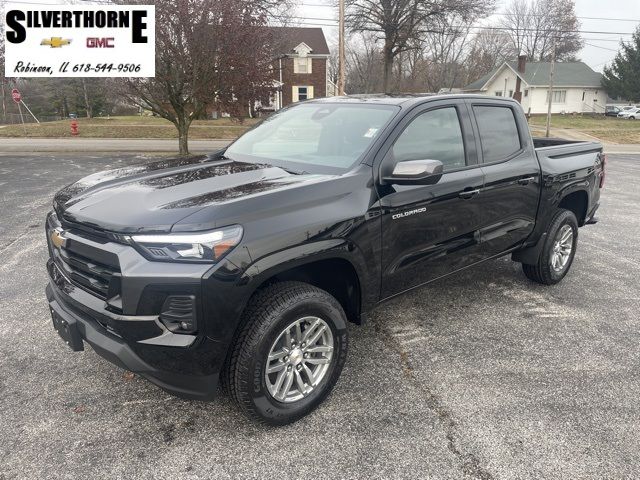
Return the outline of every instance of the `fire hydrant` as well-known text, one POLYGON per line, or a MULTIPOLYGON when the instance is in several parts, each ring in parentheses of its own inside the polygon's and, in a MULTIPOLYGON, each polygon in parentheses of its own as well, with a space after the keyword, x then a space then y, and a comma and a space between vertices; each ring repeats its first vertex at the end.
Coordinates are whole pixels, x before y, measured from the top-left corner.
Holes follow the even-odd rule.
POLYGON ((78 124, 77 120, 76 119, 72 119, 71 122, 70 127, 71 125, 71 134, 72 136, 76 136, 79 135, 78 124))

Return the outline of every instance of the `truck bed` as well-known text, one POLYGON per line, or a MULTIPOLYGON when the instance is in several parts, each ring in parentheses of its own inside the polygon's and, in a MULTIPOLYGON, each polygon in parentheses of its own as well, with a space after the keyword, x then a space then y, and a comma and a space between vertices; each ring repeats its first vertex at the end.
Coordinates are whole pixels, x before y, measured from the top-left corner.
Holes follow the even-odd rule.
POLYGON ((590 142, 579 141, 573 140, 569 140, 557 138, 537 137, 533 137, 534 148, 538 149, 539 148, 551 147, 563 145, 568 145, 582 143, 592 143, 590 142))
POLYGON ((568 140, 553 138, 533 138, 534 145, 536 154, 540 163, 543 173, 557 175, 555 174, 576 172, 582 169, 586 169, 593 168, 598 161, 599 154, 603 151, 602 143, 596 142, 591 142, 568 140))

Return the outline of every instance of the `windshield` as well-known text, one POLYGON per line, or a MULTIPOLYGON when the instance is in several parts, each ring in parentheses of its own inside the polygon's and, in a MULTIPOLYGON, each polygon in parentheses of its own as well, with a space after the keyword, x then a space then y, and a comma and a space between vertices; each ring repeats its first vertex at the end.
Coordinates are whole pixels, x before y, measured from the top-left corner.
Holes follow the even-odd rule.
POLYGON ((388 105, 367 105, 308 103, 291 107, 271 116, 259 125, 242 136, 226 150, 225 155, 231 159, 252 162, 268 162, 278 166, 283 162, 302 169, 323 173, 327 172, 332 173, 351 167, 367 149, 399 108, 388 105))

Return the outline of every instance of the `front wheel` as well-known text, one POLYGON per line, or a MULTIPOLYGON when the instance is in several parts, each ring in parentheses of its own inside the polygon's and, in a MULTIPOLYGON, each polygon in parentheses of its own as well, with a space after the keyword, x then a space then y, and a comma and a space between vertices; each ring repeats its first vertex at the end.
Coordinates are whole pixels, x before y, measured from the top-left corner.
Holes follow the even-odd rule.
POLYGON ((558 284, 568 272, 572 264, 576 251, 578 235, 578 223, 575 214, 568 210, 560 209, 551 221, 547 236, 537 263, 533 265, 523 264, 523 270, 526 276, 534 282, 549 285, 558 284))
POLYGON ((337 300, 325 291, 308 284, 297 282, 284 282, 271 285, 260 291, 252 298, 244 314, 245 327, 237 339, 228 367, 226 382, 232 395, 244 412, 253 419, 273 425, 284 425, 295 421, 312 411, 327 397, 339 377, 346 358, 348 343, 345 314, 337 300))

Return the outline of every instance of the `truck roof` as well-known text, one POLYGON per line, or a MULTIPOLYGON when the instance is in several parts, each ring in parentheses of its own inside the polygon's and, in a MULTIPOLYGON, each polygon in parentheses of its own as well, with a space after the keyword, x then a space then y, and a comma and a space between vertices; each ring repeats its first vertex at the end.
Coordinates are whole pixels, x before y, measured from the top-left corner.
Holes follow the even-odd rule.
POLYGON ((359 94, 331 97, 327 97, 310 100, 307 102, 320 103, 363 103, 385 105, 400 105, 417 103, 421 103, 427 100, 434 100, 460 98, 471 98, 496 101, 514 102, 514 99, 502 97, 487 97, 486 95, 470 94, 457 94, 446 93, 442 94, 426 93, 396 93, 390 94, 376 93, 374 94, 359 94))

